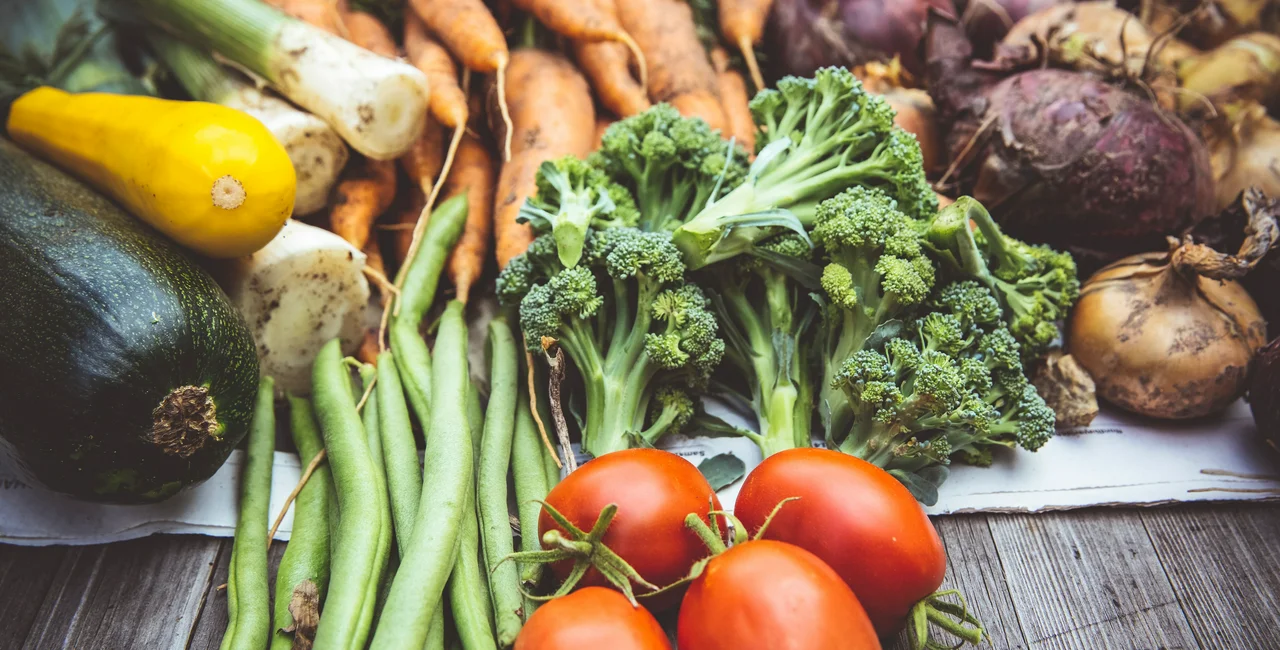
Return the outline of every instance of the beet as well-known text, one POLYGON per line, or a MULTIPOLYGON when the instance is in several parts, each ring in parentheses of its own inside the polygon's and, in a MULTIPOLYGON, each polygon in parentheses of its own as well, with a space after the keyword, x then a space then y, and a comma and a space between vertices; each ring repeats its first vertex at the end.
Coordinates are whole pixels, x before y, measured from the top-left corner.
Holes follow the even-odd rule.
POLYGON ((1195 134, 1175 117, 1164 113, 1144 96, 1085 73, 1050 68, 1007 72, 973 66, 970 43, 953 19, 934 14, 925 43, 929 89, 943 122, 947 149, 958 172, 949 180, 958 183, 957 189, 980 200, 1012 236, 1072 251, 1084 273, 1124 256, 1164 248, 1164 237, 1180 232, 1215 210, 1213 179, 1206 150, 1195 134))
POLYGON ((926 12, 932 7, 949 15, 956 14, 952 0, 776 0, 773 5, 767 37, 770 51, 775 53, 779 73, 810 77, 818 67, 833 66, 852 68, 872 61, 887 61, 898 55, 905 70, 917 75, 923 73, 923 64, 918 53, 918 46, 925 32, 926 12))
POLYGON ((1249 396, 1250 407, 1259 433, 1273 449, 1280 451, 1280 338, 1277 338, 1261 349, 1254 360, 1254 375, 1249 396))

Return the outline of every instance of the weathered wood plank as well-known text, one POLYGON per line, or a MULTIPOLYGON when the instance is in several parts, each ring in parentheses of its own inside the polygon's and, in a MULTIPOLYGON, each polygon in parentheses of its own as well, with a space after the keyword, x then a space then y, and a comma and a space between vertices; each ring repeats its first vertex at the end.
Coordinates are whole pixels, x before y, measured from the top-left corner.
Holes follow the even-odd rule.
POLYGON ((1280 647, 1277 631, 1280 627, 1280 552, 1275 543, 1280 537, 1280 509, 1273 506, 1236 506, 1215 504, 1191 508, 1147 510, 1141 513, 1159 559, 1164 567, 1195 633, 1204 648, 1249 650, 1280 647))
POLYGON ((1069 513, 1034 515, 989 515, 988 520, 1004 568, 1010 591, 1030 649, 1129 650, 1176 650, 1200 648, 1155 551, 1137 510, 1086 510, 1069 513))
MULTIPOLYGON (((965 596, 968 606, 983 622, 991 639, 990 647, 999 650, 1026 650, 1027 644, 1018 620, 1000 558, 985 515, 959 515, 932 518, 946 548, 948 557, 947 575, 942 586, 943 590, 957 589, 965 596)), ((910 646, 906 634, 901 634, 890 647, 890 650, 909 650, 910 646)), ((948 643, 953 641, 950 637, 941 636, 936 640, 948 643)))
POLYGON ((62 563, 58 568, 51 585, 46 593, 22 647, 29 650, 66 647, 67 632, 74 624, 74 620, 85 597, 96 581, 106 550, 105 546, 69 547, 62 563))
POLYGON ((34 623, 44 597, 48 592, 67 553, 67 549, 62 547, 30 547, 0 546, 0 650, 15 650, 21 646, 34 623))
MULTIPOLYGON (((48 621, 39 638, 29 637, 28 645, 41 648, 181 648, 185 646, 211 569, 211 563, 219 542, 208 538, 157 536, 103 547, 87 574, 83 589, 76 591, 68 589, 50 603, 48 621)), ((84 563, 77 560, 73 575, 85 574, 84 563)))
MULTIPOLYGON (((232 548, 232 539, 224 539, 222 544, 199 615, 193 626, 191 637, 187 646, 188 650, 214 650, 219 648, 228 619, 225 592, 217 588, 226 583, 232 548)), ((286 546, 283 542, 274 542, 268 553, 269 570, 268 574, 271 586, 271 593, 274 594, 274 576, 286 546)))

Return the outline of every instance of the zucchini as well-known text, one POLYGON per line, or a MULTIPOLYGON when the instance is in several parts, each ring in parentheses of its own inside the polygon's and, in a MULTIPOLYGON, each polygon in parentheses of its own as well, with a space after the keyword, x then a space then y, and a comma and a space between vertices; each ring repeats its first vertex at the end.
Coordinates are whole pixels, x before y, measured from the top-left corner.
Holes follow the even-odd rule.
POLYGON ((249 329, 212 278, 169 241, 82 184, 0 138, 0 305, 0 451, 15 457, 28 478, 59 492, 90 500, 131 503, 158 501, 213 475, 247 431, 258 383, 258 363, 249 329))

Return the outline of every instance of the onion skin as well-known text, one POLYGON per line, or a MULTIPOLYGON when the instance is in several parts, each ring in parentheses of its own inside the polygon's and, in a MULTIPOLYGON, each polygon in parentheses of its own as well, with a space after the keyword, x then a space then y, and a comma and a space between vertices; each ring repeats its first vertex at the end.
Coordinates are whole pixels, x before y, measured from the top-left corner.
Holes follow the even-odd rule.
POLYGON ((1002 40, 1014 25, 1021 23, 1023 19, 1051 6, 1069 3, 1072 0, 969 0, 960 18, 979 58, 989 58, 996 43, 1002 40))
POLYGON ((1175 269, 1169 253, 1147 253, 1126 258, 1099 271, 1085 283, 1067 329, 1067 349, 1095 380, 1098 394, 1110 403, 1139 414, 1162 419, 1182 419, 1200 417, 1220 411, 1240 397, 1247 387, 1250 365, 1256 351, 1266 343, 1266 325, 1253 300, 1238 282, 1214 280, 1175 269))
POLYGON ((906 69, 913 74, 922 74, 923 64, 918 53, 918 45, 925 31, 926 13, 930 6, 951 16, 957 15, 952 0, 776 0, 773 5, 767 42, 779 65, 778 73, 811 77, 816 69, 826 66, 853 67, 871 61, 888 61, 897 55, 906 69))
POLYGON ((1274 450, 1280 453, 1280 338, 1277 338, 1260 351, 1257 358, 1253 381, 1250 391, 1250 407, 1259 433, 1274 450))
POLYGON ((1216 181, 1218 206, 1224 210, 1233 204, 1242 191, 1250 187, 1257 187, 1270 197, 1280 197, 1280 123, 1269 117, 1261 106, 1253 104, 1236 111, 1228 111, 1225 126, 1210 130, 1206 138, 1210 148, 1212 165, 1216 181))

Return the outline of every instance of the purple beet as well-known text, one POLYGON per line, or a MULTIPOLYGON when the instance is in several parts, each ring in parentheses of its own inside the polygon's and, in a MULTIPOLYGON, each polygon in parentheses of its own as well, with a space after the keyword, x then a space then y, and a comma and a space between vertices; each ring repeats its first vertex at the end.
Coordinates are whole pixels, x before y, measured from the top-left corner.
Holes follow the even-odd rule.
POLYGON ((918 53, 919 44, 925 32, 926 14, 931 7, 950 15, 956 14, 952 0, 776 0, 773 4, 768 37, 771 52, 775 53, 779 73, 811 77, 817 68, 827 66, 853 67, 872 61, 888 61, 897 55, 906 70, 916 75, 923 74, 923 64, 918 53))

